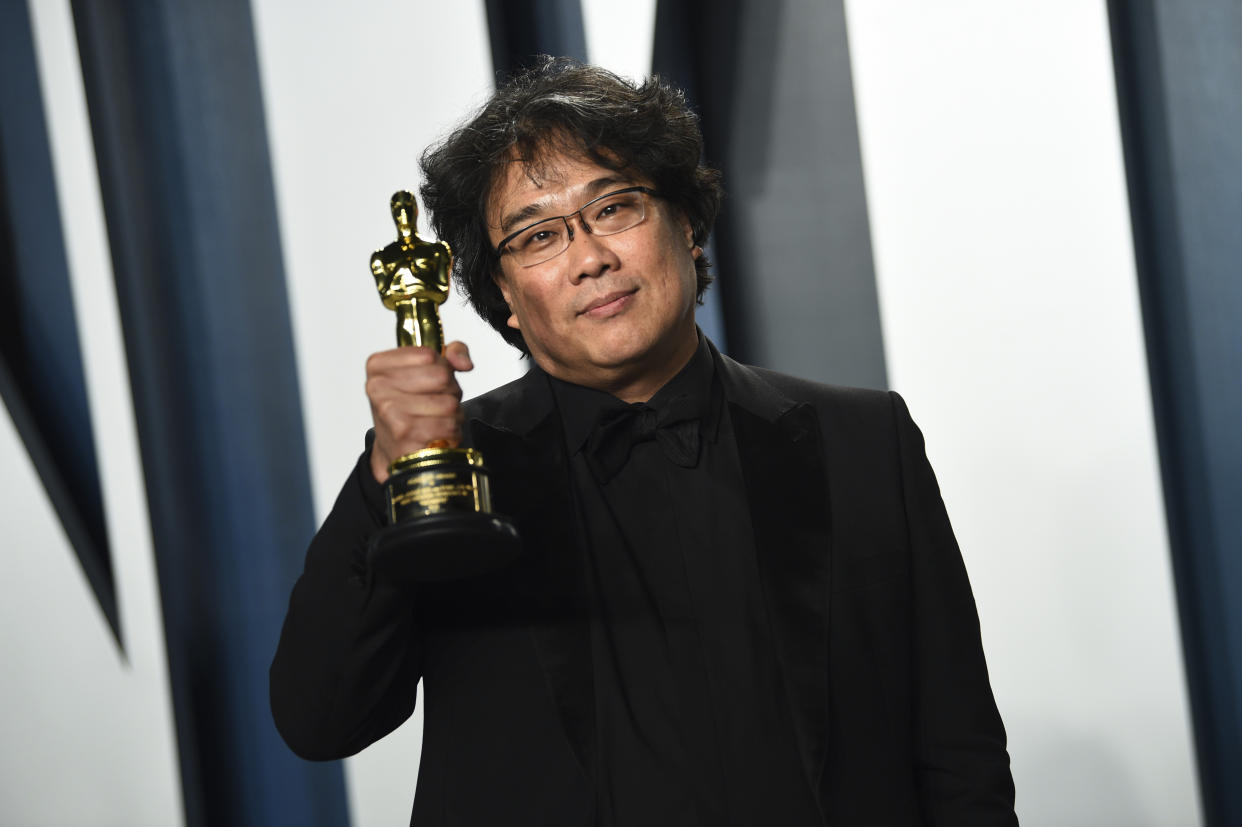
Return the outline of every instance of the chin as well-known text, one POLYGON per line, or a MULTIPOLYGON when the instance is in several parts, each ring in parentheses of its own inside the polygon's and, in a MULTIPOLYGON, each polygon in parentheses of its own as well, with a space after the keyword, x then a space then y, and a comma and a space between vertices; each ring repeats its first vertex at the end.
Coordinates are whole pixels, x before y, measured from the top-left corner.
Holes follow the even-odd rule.
POLYGON ((592 348, 592 360, 596 365, 620 368, 633 364, 641 363, 662 349, 660 340, 651 340, 644 337, 625 336, 613 341, 605 341, 598 343, 598 347, 592 348))

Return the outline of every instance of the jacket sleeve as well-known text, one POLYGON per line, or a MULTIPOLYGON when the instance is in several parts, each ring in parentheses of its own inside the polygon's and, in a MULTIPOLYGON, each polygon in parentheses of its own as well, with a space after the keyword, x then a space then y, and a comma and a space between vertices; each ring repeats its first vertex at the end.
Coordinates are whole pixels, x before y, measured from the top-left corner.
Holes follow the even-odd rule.
POLYGON ((332 760, 352 755, 395 729, 413 713, 422 664, 423 646, 411 592, 372 578, 366 564, 367 541, 384 525, 382 490, 369 470, 370 433, 367 447, 339 495, 333 508, 309 546, 303 572, 295 584, 270 673, 270 700, 276 727, 295 754, 310 760, 332 760))
POLYGON ((935 476, 925 454, 924 440, 901 397, 892 393, 911 554, 913 603, 914 734, 917 783, 924 817, 928 825, 1016 825, 1013 784, 1004 729, 990 685, 982 647, 978 615, 964 564, 947 515, 935 476))

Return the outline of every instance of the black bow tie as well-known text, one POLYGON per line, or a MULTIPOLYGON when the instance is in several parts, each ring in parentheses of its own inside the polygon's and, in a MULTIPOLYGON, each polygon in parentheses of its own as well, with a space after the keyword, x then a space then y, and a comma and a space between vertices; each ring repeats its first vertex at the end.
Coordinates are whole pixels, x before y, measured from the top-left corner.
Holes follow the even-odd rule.
POLYGON ((585 457, 596 479, 602 484, 607 482, 624 467, 635 444, 654 439, 671 462, 683 467, 692 467, 697 463, 700 443, 698 412, 694 398, 680 395, 658 410, 641 403, 605 415, 590 435, 585 448, 585 457))

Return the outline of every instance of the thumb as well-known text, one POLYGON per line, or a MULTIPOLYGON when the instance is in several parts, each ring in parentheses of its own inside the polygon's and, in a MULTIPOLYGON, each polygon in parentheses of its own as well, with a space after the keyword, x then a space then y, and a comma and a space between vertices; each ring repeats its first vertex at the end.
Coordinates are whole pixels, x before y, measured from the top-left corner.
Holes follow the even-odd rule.
POLYGON ((462 341, 455 341, 448 344, 444 350, 444 356, 454 370, 461 371, 469 371, 473 369, 473 363, 470 357, 468 348, 462 341))

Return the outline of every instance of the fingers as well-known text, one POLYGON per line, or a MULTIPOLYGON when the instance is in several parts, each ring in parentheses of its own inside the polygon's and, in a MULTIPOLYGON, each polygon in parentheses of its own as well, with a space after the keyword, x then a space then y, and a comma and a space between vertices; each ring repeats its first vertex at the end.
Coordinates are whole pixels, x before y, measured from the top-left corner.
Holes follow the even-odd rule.
POLYGON ((375 441, 372 447, 371 466, 376 480, 382 483, 388 478, 388 466, 395 458, 424 449, 431 441, 442 440, 451 445, 460 444, 463 418, 460 402, 462 393, 455 376, 456 370, 468 370, 472 367, 467 348, 456 341, 448 347, 443 355, 425 348, 403 347, 377 353, 368 358, 366 388, 375 428, 375 441))
MULTIPOLYGON (((456 341, 446 346, 444 353, 440 355, 425 347, 400 347, 372 354, 367 360, 367 371, 368 377, 374 374, 396 374, 411 368, 431 365, 438 362, 444 362, 452 371, 471 371, 473 367, 468 348, 464 343, 456 341)), ((433 378, 415 373, 411 378, 420 380, 433 378)))
POLYGON ((367 394, 374 404, 378 395, 384 396, 389 392, 412 394, 449 394, 460 398, 460 389, 456 381, 454 368, 443 358, 421 348, 400 348, 395 351, 388 351, 372 355, 367 361, 367 394), (408 356, 401 351, 416 350, 423 352, 408 356))

